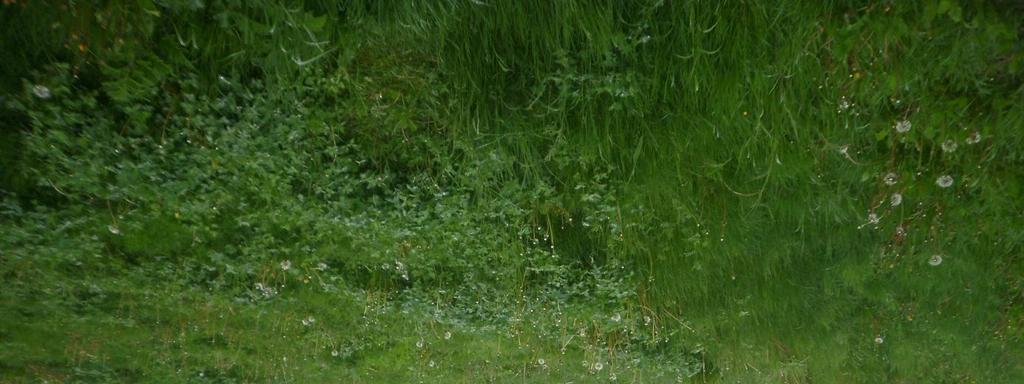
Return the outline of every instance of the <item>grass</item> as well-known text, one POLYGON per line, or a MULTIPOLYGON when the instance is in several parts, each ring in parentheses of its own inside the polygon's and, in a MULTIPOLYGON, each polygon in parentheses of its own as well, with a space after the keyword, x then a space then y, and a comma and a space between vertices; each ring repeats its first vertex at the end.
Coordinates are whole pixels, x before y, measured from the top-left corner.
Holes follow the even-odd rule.
POLYGON ((1012 383, 1024 380, 1021 171, 1024 160, 1021 9, 1009 2, 935 0, 919 2, 586 2, 317 2, 229 4, 164 1, 94 5, 13 3, 0 6, 9 60, 3 64, 0 206, 0 382, 744 382, 814 383, 887 382, 1012 383))

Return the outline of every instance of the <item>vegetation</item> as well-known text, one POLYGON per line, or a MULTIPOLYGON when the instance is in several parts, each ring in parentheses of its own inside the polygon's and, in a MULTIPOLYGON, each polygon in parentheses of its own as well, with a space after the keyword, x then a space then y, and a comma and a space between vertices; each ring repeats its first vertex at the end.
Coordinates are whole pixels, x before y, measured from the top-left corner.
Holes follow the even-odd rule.
POLYGON ((223 0, 53 1, 4 0, 0 13, 0 260, 0 383, 196 382, 355 382, 936 383, 1015 383, 1024 381, 1024 10, 1012 0, 836 1, 317 1, 223 0))

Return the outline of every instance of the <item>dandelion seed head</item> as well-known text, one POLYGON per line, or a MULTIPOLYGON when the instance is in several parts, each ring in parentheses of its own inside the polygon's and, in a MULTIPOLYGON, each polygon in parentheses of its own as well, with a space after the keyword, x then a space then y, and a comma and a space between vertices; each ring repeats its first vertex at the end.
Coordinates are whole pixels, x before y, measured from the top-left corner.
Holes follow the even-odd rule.
POLYGON ((331 356, 334 357, 338 357, 339 355, 339 351, 337 350, 332 350, 331 352, 331 356))
POLYGON ((52 94, 49 88, 43 85, 35 85, 32 89, 33 94, 37 97, 41 99, 49 99, 52 95, 52 94))
POLYGON ((953 140, 951 139, 947 139, 942 143, 941 147, 943 151, 947 153, 951 153, 955 151, 958 147, 957 143, 953 140))
POLYGON ((949 175, 943 175, 936 179, 936 185, 942 188, 947 188, 953 185, 954 181, 953 177, 949 175))
POLYGON ((595 362, 592 367, 594 371, 599 371, 603 370, 604 366, 602 362, 595 362))
POLYGON ((893 193, 890 198, 890 204, 892 207, 896 207, 900 205, 902 202, 902 198, 903 200, 902 194, 898 193, 893 193))
POLYGON ((912 126, 911 122, 907 120, 900 120, 902 121, 898 121, 895 125, 895 130, 899 133, 905 133, 911 130, 912 126))
POLYGON ((979 132, 975 131, 970 134, 965 141, 968 144, 975 144, 980 142, 981 140, 981 136, 979 132))
POLYGON ((614 322, 620 322, 621 320, 621 315, 617 313, 611 317, 611 320, 614 322))
POLYGON ((889 172, 883 177, 883 181, 886 185, 890 186, 895 185, 898 181, 898 176, 897 174, 893 172, 889 172))
POLYGON ((943 258, 940 254, 935 254, 929 258, 928 263, 931 266, 938 266, 943 262, 943 258))
POLYGON ((537 365, 544 366, 546 365, 546 363, 545 359, 541 358, 538 358, 537 361, 537 365))
POLYGON ((444 335, 443 336, 445 340, 447 340, 451 339, 452 335, 453 334, 449 331, 445 331, 444 335))
POLYGON ((868 216, 868 222, 871 224, 877 224, 881 221, 880 220, 879 216, 875 213, 870 213, 868 216))
POLYGON ((884 338, 880 335, 879 335, 875 337, 874 342, 879 345, 884 343, 884 338))
POLYGON ((423 339, 421 337, 416 343, 416 347, 421 349, 424 347, 425 343, 423 339))
POLYGON ((290 260, 285 260, 280 263, 280 265, 281 269, 285 271, 289 270, 291 268, 291 264, 290 260))

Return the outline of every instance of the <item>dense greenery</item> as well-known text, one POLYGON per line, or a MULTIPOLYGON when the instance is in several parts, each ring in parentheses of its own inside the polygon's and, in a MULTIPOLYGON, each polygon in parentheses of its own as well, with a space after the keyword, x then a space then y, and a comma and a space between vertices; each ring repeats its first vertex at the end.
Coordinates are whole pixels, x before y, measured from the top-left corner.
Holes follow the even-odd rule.
POLYGON ((945 0, 901 1, 316 1, 222 0, 50 1, 5 0, 0 7, 0 266, 0 383, 41 382, 547 382, 1014 383, 1024 381, 1024 11, 1015 1, 945 0))

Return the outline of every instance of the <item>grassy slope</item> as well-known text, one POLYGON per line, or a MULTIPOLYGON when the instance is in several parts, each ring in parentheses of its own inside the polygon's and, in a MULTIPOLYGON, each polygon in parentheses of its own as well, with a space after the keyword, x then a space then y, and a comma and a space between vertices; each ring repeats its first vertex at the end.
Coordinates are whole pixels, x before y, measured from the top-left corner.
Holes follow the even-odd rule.
MULTIPOLYGON (((187 219, 238 229, 243 255, 257 259, 237 278, 214 261, 139 262, 117 256, 172 254, 182 248, 145 249, 170 242, 141 232, 175 233, 147 215, 173 215, 163 196, 144 208, 125 208, 124 241, 105 232, 110 208, 85 205, 31 213, 10 207, 5 213, 4 290, 0 297, 0 376, 2 380, 364 382, 605 382, 614 372, 619 381, 672 382, 706 366, 712 373, 689 378, 714 382, 1014 382, 1024 379, 1021 293, 1022 207, 1020 187, 1024 132, 1019 25, 1008 8, 981 3, 950 7, 927 3, 816 4, 657 2, 594 4, 538 1, 483 5, 467 2, 367 9, 358 33, 343 34, 336 61, 324 64, 311 88, 345 87, 344 97, 321 102, 306 100, 305 118, 348 127, 344 134, 398 180, 384 188, 424 185, 414 177, 441 178, 460 198, 430 200, 440 214, 410 215, 423 206, 387 205, 377 227, 335 226, 322 218, 357 214, 369 200, 298 199, 283 181, 243 167, 267 147, 239 148, 237 158, 217 158, 254 186, 213 175, 200 160, 193 165, 211 184, 239 195, 270 189, 279 205, 257 206, 224 220, 209 215, 187 219), (595 286, 581 289, 596 296, 602 285, 625 299, 564 299, 538 276, 567 265, 576 268, 625 265, 636 270, 621 279, 570 274, 595 286), (387 263, 406 250, 417 288, 404 290, 401 278, 348 266, 387 263), (235 218, 310 229, 317 234, 273 233, 264 239, 226 224, 235 218), (279 294, 265 301, 251 288, 256 281, 277 286, 279 294), (569 263, 549 265, 534 259, 548 246, 569 263), (290 241, 296 244, 257 257, 258 249, 290 241), (906 119, 914 125, 908 133, 896 133, 894 123, 906 119), (443 242, 453 236, 479 236, 477 243, 443 242), (953 175, 953 187, 938 188, 936 178, 953 175), (517 241, 524 232, 542 238, 541 244, 517 241), (477 267, 490 266, 509 275, 496 278, 477 267), (289 272, 277 267, 283 257, 295 261, 289 272), (882 182, 888 172, 899 174, 895 186, 882 182), (959 144, 953 153, 940 148, 947 139, 959 144), (944 255, 942 265, 927 264, 934 254, 944 255), (977 144, 965 142, 974 131, 982 136, 977 144), (904 198, 899 206, 890 205, 896 191, 904 198), (314 268, 323 259, 331 266, 326 272, 314 268), (495 260, 472 261, 482 253, 495 260)), ((308 151, 323 150, 334 133, 315 132, 308 151)), ((248 201, 244 196, 210 198, 222 207, 248 201)), ((223 247, 212 243, 187 252, 197 256, 223 247)), ((277 156, 312 164, 300 151, 277 156)))

